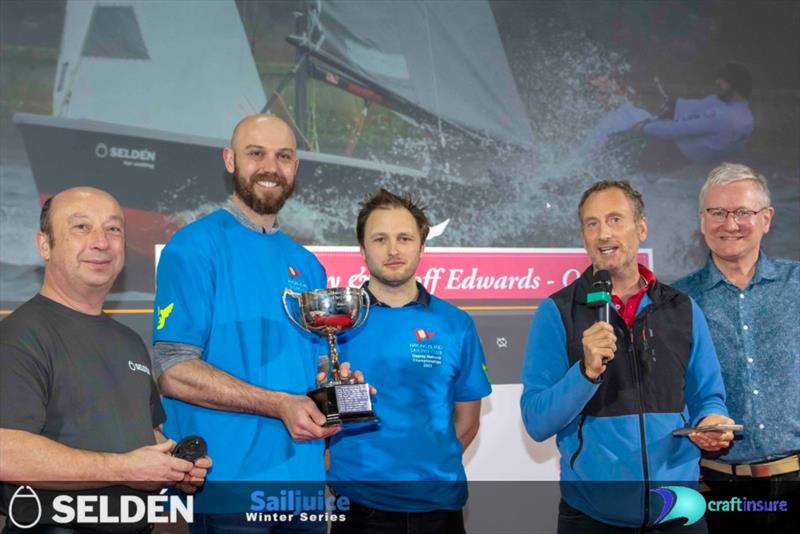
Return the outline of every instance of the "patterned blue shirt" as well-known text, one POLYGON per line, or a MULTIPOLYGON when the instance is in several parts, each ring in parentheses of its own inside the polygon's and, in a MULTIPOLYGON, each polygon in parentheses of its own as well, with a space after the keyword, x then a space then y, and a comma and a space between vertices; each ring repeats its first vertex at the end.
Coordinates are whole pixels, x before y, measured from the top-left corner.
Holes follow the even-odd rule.
POLYGON ((709 257, 704 268, 678 281, 673 286, 693 297, 705 314, 719 358, 727 395, 727 404, 731 416, 736 422, 744 425, 743 439, 736 441, 730 452, 719 459, 728 463, 754 463, 787 455, 800 450, 800 262, 780 259, 768 259, 762 250, 753 277, 744 290, 729 282, 709 257))

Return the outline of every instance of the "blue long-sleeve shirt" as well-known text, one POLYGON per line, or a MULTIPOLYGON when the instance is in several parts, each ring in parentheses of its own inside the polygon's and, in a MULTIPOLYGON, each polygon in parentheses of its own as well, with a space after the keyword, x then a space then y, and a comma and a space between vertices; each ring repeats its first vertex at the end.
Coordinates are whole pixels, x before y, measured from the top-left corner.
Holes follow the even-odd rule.
POLYGON ((774 459, 800 450, 800 320, 800 262, 768 258, 761 252, 753 278, 743 290, 728 281, 710 258, 702 269, 676 282, 675 287, 691 295, 703 310, 709 322, 712 337, 717 350, 728 397, 727 403, 733 418, 744 425, 742 437, 720 461, 731 463, 752 463, 774 459))

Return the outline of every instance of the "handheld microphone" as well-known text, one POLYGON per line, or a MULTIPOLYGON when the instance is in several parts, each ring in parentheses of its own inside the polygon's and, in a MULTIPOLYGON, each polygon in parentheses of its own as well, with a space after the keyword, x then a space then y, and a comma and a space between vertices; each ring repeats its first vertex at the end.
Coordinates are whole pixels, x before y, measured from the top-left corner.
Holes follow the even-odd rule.
MULTIPOLYGON (((600 270, 595 273, 592 285, 592 292, 587 295, 587 303, 595 307, 597 311, 597 321, 610 323, 610 311, 612 284, 610 274, 607 270, 600 270)), ((602 360, 603 365, 607 364, 609 360, 608 357, 603 357, 602 360)))

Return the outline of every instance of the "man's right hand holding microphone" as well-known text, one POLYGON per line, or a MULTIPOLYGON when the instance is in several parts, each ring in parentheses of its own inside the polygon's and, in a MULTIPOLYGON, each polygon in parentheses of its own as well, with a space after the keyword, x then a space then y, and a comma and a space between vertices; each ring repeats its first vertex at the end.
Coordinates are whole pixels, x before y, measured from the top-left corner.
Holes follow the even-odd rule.
POLYGON ((591 380, 596 381, 605 372, 607 363, 613 360, 617 345, 613 326, 607 322, 601 322, 599 321, 583 332, 582 341, 584 357, 583 362, 584 373, 591 380))

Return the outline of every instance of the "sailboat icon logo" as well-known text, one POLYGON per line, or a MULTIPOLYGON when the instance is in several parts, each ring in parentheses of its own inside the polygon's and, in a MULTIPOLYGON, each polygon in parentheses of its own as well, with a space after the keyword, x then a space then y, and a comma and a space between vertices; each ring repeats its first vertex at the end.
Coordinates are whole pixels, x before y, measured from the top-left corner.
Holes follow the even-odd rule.
POLYGON ((9 503, 8 510, 8 518, 17 528, 26 529, 34 527, 40 520, 42 513, 41 503, 35 491, 29 486, 20 486, 14 493, 9 503), (33 505, 28 501, 31 499, 35 500, 36 512, 36 517, 31 523, 21 523, 16 520, 14 516, 15 502, 17 502, 18 510, 24 507, 28 507, 33 505))

